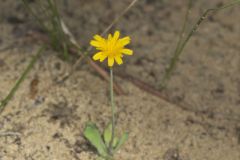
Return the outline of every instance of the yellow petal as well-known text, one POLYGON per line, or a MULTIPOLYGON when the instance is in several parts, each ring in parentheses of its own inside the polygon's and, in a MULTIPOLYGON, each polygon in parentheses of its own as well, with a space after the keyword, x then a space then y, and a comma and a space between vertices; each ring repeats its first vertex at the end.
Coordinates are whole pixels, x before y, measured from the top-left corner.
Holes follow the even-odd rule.
POLYGON ((116 56, 115 59, 118 65, 121 65, 123 62, 121 57, 120 56, 116 56))
POLYGON ((110 33, 108 36, 108 40, 111 40, 112 39, 112 35, 110 33))
POLYGON ((116 63, 119 65, 120 65, 123 63, 123 59, 122 59, 124 55, 132 55, 133 53, 134 52, 130 49, 125 48, 126 45, 130 43, 131 40, 129 36, 128 36, 121 38, 120 37, 120 33, 119 31, 115 31, 114 34, 108 34, 107 38, 106 39, 100 35, 96 34, 96 36, 95 34, 93 40, 90 41, 90 44, 98 50, 100 51, 94 55, 93 58, 94 60, 98 60, 101 62, 102 62, 106 59, 108 59, 108 66, 111 67, 116 63))
POLYGON ((95 35, 94 38, 95 40, 101 42, 105 42, 105 39, 99 35, 95 35))
POLYGON ((96 53, 93 57, 94 60, 98 60, 102 58, 102 52, 97 52, 99 53, 96 53))
POLYGON ((114 58, 110 57, 108 57, 108 66, 111 67, 113 66, 114 62, 114 58))
POLYGON ((101 59, 100 57, 100 62, 103 62, 107 57, 107 55, 106 54, 102 54, 101 59))
POLYGON ((119 43, 119 45, 124 46, 130 43, 130 37, 126 37, 122 38, 118 41, 119 43))
POLYGON ((113 38, 115 40, 117 40, 119 38, 120 34, 120 32, 119 31, 115 31, 113 38))
POLYGON ((93 40, 91 40, 90 43, 92 46, 97 47, 102 47, 102 46, 101 42, 93 40))
POLYGON ((133 51, 129 49, 125 49, 127 48, 123 49, 122 48, 121 52, 127 55, 132 55, 133 53, 133 51))

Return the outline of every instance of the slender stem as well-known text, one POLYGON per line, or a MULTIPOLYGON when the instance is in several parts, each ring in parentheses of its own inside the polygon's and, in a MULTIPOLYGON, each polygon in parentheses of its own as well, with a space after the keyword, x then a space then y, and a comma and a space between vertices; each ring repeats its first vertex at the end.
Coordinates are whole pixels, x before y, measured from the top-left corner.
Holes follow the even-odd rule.
POLYGON ((114 99, 113 84, 113 70, 114 69, 110 68, 110 93, 111 103, 112 119, 111 118, 112 124, 112 133, 110 143, 110 147, 109 149, 111 154, 113 150, 113 145, 115 134, 115 104, 114 99))

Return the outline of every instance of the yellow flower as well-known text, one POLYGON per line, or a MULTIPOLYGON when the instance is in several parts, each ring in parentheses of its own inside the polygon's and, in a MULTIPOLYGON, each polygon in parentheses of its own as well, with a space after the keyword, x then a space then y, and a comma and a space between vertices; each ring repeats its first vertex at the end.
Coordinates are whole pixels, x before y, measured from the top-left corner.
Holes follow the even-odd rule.
POLYGON ((120 37, 120 33, 119 31, 115 31, 114 35, 109 34, 107 39, 104 38, 99 35, 95 35, 94 38, 94 40, 91 40, 90 44, 95 47, 96 47, 97 50, 99 50, 93 57, 94 60, 98 60, 101 62, 103 62, 107 57, 108 59, 108 66, 111 67, 114 65, 114 61, 116 61, 116 63, 120 65, 123 63, 122 58, 124 54, 127 55, 132 55, 133 53, 133 51, 124 47, 130 43, 130 37, 118 38, 120 37))

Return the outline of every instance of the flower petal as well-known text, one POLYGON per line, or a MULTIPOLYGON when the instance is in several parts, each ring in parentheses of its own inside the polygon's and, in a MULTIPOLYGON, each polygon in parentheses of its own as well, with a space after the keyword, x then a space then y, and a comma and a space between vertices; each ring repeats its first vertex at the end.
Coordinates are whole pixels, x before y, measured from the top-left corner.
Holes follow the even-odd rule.
POLYGON ((105 39, 99 35, 95 35, 94 38, 95 40, 101 42, 105 42, 105 39))
POLYGON ((94 60, 98 60, 102 58, 103 56, 102 52, 97 52, 99 53, 96 53, 93 57, 94 60))
POLYGON ((118 65, 121 65, 123 62, 121 57, 120 56, 116 56, 115 58, 115 62, 116 61, 118 65))
POLYGON ((90 41, 90 44, 98 50, 100 51, 93 56, 93 60, 98 60, 101 62, 102 62, 106 59, 108 59, 108 66, 111 67, 116 63, 119 65, 120 65, 123 63, 123 59, 122 59, 124 55, 132 55, 133 53, 134 52, 130 49, 125 48, 126 45, 130 43, 131 40, 129 36, 128 36, 121 38, 120 37, 120 33, 119 31, 115 31, 114 34, 108 34, 107 38, 102 37, 102 36, 97 34, 95 35, 94 36, 93 40, 90 41))
POLYGON ((132 55, 133 53, 133 51, 129 49, 128 49, 125 48, 121 50, 121 53, 123 53, 127 55, 132 55))
POLYGON ((101 48, 102 47, 102 43, 98 41, 92 40, 91 39, 90 44, 95 47, 100 47, 101 48))
POLYGON ((100 62, 103 62, 107 57, 107 55, 106 54, 102 54, 102 57, 100 58, 100 62))
POLYGON ((112 35, 110 34, 108 34, 108 40, 111 40, 112 39, 112 35))
POLYGON ((113 66, 114 62, 114 58, 112 57, 108 57, 108 66, 111 67, 113 66))
POLYGON ((113 38, 115 41, 119 39, 120 33, 119 31, 115 31, 114 36, 113 34, 113 38))
POLYGON ((120 46, 124 46, 130 43, 130 37, 126 36, 128 37, 126 37, 119 39, 118 43, 119 43, 120 46))

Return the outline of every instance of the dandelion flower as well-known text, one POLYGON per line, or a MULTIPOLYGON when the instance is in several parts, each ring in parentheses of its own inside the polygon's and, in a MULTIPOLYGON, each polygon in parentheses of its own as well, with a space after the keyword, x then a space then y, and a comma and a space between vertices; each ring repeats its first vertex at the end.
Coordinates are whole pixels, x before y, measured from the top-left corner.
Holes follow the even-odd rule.
POLYGON ((99 52, 96 53, 93 57, 94 60, 98 60, 101 62, 103 62, 107 57, 108 59, 108 66, 111 67, 113 66, 115 61, 116 61, 117 64, 120 65, 123 63, 122 57, 124 56, 122 55, 132 55, 133 53, 133 51, 129 49, 128 49, 124 47, 130 43, 130 37, 127 36, 122 38, 118 38, 120 37, 120 33, 119 31, 115 31, 114 35, 110 34, 109 34, 107 39, 104 38, 99 35, 96 35, 94 36, 94 40, 91 40, 90 44, 96 48, 99 52))

